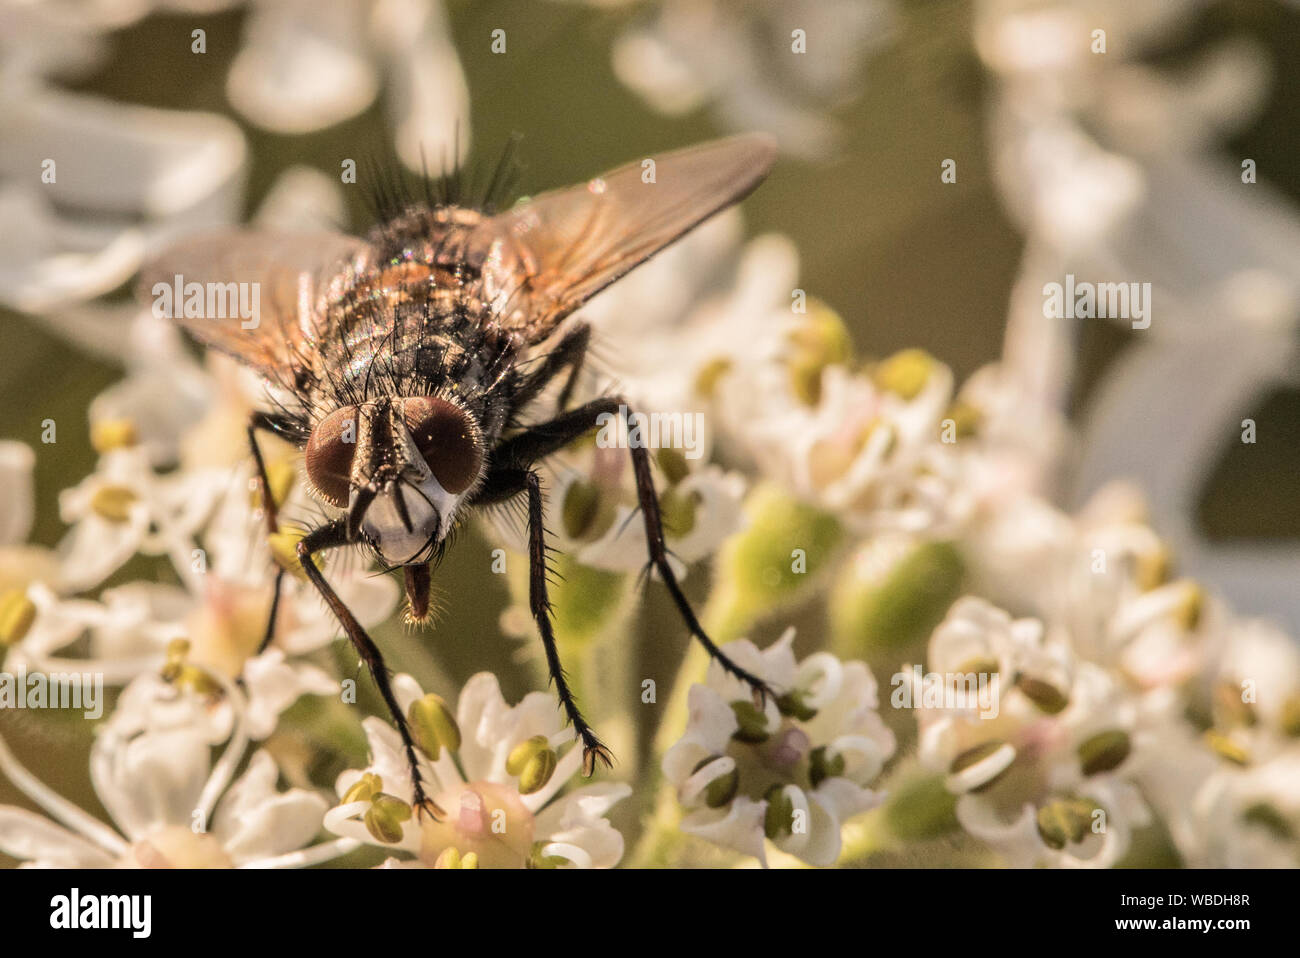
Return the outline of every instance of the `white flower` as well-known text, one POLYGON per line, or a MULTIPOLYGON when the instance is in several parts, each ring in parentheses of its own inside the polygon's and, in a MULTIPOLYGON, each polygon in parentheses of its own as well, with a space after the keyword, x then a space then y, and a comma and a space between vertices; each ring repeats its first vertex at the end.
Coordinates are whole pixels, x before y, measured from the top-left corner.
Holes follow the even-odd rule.
POLYGON ((425 696, 410 676, 394 676, 393 688, 404 710, 430 708, 439 718, 422 737, 418 720, 415 731, 423 746, 421 774, 427 796, 440 810, 438 820, 414 815, 410 806, 414 796, 407 761, 396 730, 373 716, 364 721, 372 759, 367 769, 344 772, 336 783, 341 802, 326 815, 325 826, 337 835, 406 852, 426 867, 472 861, 483 867, 614 867, 623 855, 623 838, 603 816, 632 790, 624 784, 593 784, 559 794, 582 765, 582 749, 573 744, 573 730, 565 725, 551 695, 531 692, 516 707, 506 704, 494 675, 481 673, 471 678, 461 691, 454 719, 436 696, 425 696))
POLYGON ((389 113, 396 132, 397 154, 408 167, 419 170, 426 163, 435 175, 442 165, 462 162, 470 143, 468 89, 442 4, 436 0, 384 0, 376 4, 347 0, 323 6, 306 0, 265 0, 251 4, 243 46, 236 57, 227 81, 227 93, 234 107, 256 125, 282 133, 307 133, 340 123, 362 112, 372 103, 382 84, 387 86, 389 113))
POLYGON ((683 831, 766 861, 765 837, 779 849, 814 865, 831 865, 840 856, 842 823, 879 803, 880 796, 868 787, 894 752, 895 740, 876 712, 876 683, 869 669, 861 662, 842 663, 828 652, 817 653, 797 663, 792 648, 794 629, 788 630, 773 646, 761 652, 745 639, 723 647, 734 662, 769 682, 782 696, 757 709, 750 688, 712 663, 705 684, 692 686, 688 696, 689 721, 683 736, 663 757, 663 770, 688 812, 681 824, 683 831))
MULTIPOLYGON (((48 322, 69 332, 80 328, 75 315, 64 317, 61 309, 110 291, 130 279, 146 255, 180 232, 232 222, 237 216, 246 154, 244 138, 234 123, 216 115, 161 110, 125 104, 44 88, 39 82, 0 84, 0 115, 5 119, 7 155, 0 162, 0 214, 8 227, 0 243, 0 301, 18 310, 46 314, 48 322), (52 172, 53 180, 38 181, 29 170, 52 172)), ((126 357, 125 343, 119 343, 113 354, 126 357)), ((100 338, 96 343, 112 350, 112 340, 100 338)))
POLYGON ((714 0, 664 0, 656 5, 654 19, 625 33, 614 46, 613 65, 618 78, 660 112, 678 116, 708 103, 723 124, 737 131, 763 127, 778 136, 784 149, 806 157, 820 156, 836 148, 840 135, 826 108, 843 98, 858 82, 861 63, 889 37, 893 5, 875 0, 819 0, 815 3, 762 0, 739 8, 714 0), (805 34, 807 54, 796 53, 789 24, 797 24, 805 34))
POLYGON ((49 549, 25 543, 34 521, 34 475, 35 455, 29 446, 15 441, 0 441, 0 595, 10 590, 26 588, 32 582, 54 583, 57 578, 57 561, 49 549))
POLYGON ((1151 729, 1176 723, 1165 699, 1141 700, 1107 671, 1091 663, 1074 661, 1064 636, 1048 637, 1038 622, 1016 621, 982 600, 966 599, 957 602, 931 639, 928 667, 954 673, 997 669, 996 703, 980 703, 981 708, 950 709, 923 701, 918 713, 920 759, 924 765, 947 774, 946 787, 957 796, 956 814, 964 829, 996 848, 1012 866, 1110 867, 1127 852, 1132 829, 1150 823, 1150 813, 1135 783, 1145 756, 1155 749, 1151 729))
POLYGON ((0 739, 0 769, 15 786, 48 812, 49 818, 14 806, 0 806, 0 850, 32 866, 51 867, 299 867, 335 858, 357 846, 346 839, 310 845, 320 828, 327 804, 319 795, 300 789, 276 790, 277 766, 266 751, 254 751, 241 778, 231 779, 246 753, 248 737, 242 692, 225 683, 217 700, 146 672, 125 689, 113 715, 102 726, 91 751, 90 768, 96 793, 117 828, 105 825, 47 787, 19 763, 0 739), (226 743, 215 765, 209 758, 211 746, 226 743))
POLYGON ((1300 864, 1300 750, 1294 745, 1260 765, 1243 768, 1224 765, 1204 783, 1194 798, 1195 846, 1189 865, 1216 868, 1295 868, 1300 864))

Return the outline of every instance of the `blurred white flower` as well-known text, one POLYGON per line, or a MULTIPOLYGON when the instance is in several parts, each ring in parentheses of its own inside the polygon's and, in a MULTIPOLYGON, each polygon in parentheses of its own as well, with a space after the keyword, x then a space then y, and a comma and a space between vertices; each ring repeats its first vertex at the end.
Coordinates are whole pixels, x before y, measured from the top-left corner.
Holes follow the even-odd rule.
POLYGON ((958 601, 931 639, 927 668, 948 676, 996 673, 994 707, 948 709, 923 698, 917 717, 920 732, 919 757, 928 768, 945 773, 948 790, 958 795, 955 814, 964 828, 996 849, 1012 866, 1111 867, 1126 854, 1133 829, 1149 824, 1151 816, 1134 779, 1153 740, 1152 727, 1173 726, 1177 719, 1136 697, 1111 675, 1092 663, 1073 661, 1066 636, 1047 637, 1040 623, 1030 620, 1016 621, 982 600, 970 598, 958 601))
MULTIPOLYGON (((0 302, 14 309, 44 315, 54 327, 73 335, 92 321, 64 310, 114 289, 131 279, 145 256, 185 232, 233 222, 239 215, 246 155, 245 141, 236 124, 218 115, 141 107, 47 88, 38 81, 7 80, 0 87, 0 213, 8 226, 0 245, 0 302)), ((95 345, 112 350, 112 338, 98 337, 95 345)))
POLYGON ((761 652, 745 639, 723 647, 735 663, 768 681, 781 697, 756 707, 749 687, 711 663, 706 683, 690 687, 688 728, 663 757, 663 770, 687 812, 680 826, 684 831, 766 862, 765 838, 782 851, 815 865, 830 865, 840 856, 842 823, 878 804, 882 796, 869 788, 896 747, 894 737, 877 714, 876 682, 863 662, 843 662, 823 651, 797 662, 792 649, 794 630, 790 629, 772 646, 761 652))
POLYGON ((613 67, 620 80, 659 112, 678 116, 707 105, 723 125, 732 130, 764 129, 776 135, 785 151, 807 158, 822 156, 837 149, 841 134, 831 111, 857 89, 864 60, 890 40, 894 6, 884 0, 768 0, 740 5, 714 0, 658 0, 648 20, 627 31, 614 43, 613 67))
POLYGON ((254 751, 241 778, 231 780, 246 754, 249 738, 243 693, 232 684, 216 682, 212 694, 146 672, 125 689, 112 716, 102 726, 91 751, 90 768, 95 791, 116 827, 107 826, 49 788, 19 763, 0 739, 0 773, 48 813, 49 818, 14 806, 0 806, 0 850, 33 867, 299 867, 326 861, 350 851, 358 844, 345 839, 310 845, 320 829, 327 803, 318 795, 301 789, 277 790, 278 769, 268 752, 254 751), (212 745, 225 745, 214 765, 209 757, 212 745))
POLYGON ((549 694, 531 692, 516 706, 506 704, 495 676, 480 672, 463 686, 454 717, 438 696, 426 695, 407 674, 393 677, 394 692, 408 714, 421 749, 421 775, 428 796, 440 810, 438 819, 417 817, 412 811, 413 789, 409 769, 398 733, 374 716, 363 721, 372 754, 369 767, 343 773, 336 784, 340 802, 324 818, 328 830, 354 840, 406 852, 414 859, 406 864, 440 867, 552 867, 613 868, 623 854, 623 837, 603 816, 632 790, 624 784, 593 784, 560 793, 581 767, 582 755, 549 694))
POLYGON ((251 4, 243 45, 232 66, 226 87, 232 105, 255 125, 281 133, 298 134, 316 131, 350 119, 370 106, 382 86, 387 86, 388 108, 401 161, 417 171, 426 163, 431 172, 463 162, 470 144, 468 88, 440 0, 344 0, 324 6, 305 0, 260 0, 251 4))

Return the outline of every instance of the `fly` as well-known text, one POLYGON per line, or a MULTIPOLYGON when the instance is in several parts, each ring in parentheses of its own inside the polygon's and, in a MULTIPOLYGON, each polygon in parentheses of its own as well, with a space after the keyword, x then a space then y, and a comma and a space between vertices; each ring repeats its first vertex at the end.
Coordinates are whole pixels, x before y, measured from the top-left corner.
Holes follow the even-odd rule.
MULTIPOLYGON (((257 290, 257 320, 172 309, 173 318, 201 342, 235 357, 290 394, 292 403, 253 414, 247 429, 270 532, 277 531, 277 516, 258 442, 259 431, 273 432, 301 448, 308 488, 334 517, 304 534, 296 558, 365 662, 401 736, 420 813, 439 814, 424 794, 413 737, 391 688, 380 650, 334 591, 312 558, 320 552, 354 546, 368 547, 387 567, 402 569, 412 619, 428 619, 431 575, 454 526, 475 509, 526 498, 531 606, 557 696, 582 745, 584 775, 613 759, 584 718, 562 673, 547 594, 543 491, 537 465, 629 404, 615 395, 568 407, 587 350, 591 328, 569 317, 594 295, 713 215, 746 197, 769 172, 776 155, 768 136, 745 135, 669 153, 658 160, 656 182, 644 183, 638 161, 579 185, 549 192, 497 215, 449 203, 406 204, 362 238, 330 233, 303 235, 232 230, 186 241, 147 266, 141 277, 146 291, 158 283, 257 290), (566 377, 553 415, 536 425, 523 425, 525 411, 560 376, 566 377)), ((703 630, 669 565, 647 449, 629 449, 650 558, 690 631, 726 671, 748 684, 759 701, 772 690, 721 652, 703 630)), ((263 649, 273 636, 283 569, 279 570, 263 649)))

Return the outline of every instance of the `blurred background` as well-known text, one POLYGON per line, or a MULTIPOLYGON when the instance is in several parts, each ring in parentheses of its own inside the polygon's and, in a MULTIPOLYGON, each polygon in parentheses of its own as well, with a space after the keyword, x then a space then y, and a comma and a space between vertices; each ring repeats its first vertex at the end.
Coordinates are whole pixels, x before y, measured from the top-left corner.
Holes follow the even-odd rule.
MULTIPOLYGON (((784 152, 770 180, 743 207, 748 233, 782 232, 799 248, 801 286, 836 309, 866 356, 918 345, 951 365, 959 378, 1006 354, 1076 424, 1056 498, 1074 506, 1108 476, 1135 475, 1152 495, 1153 524, 1175 542, 1181 562, 1238 603, 1300 632, 1300 508, 1300 395, 1292 362, 1300 289, 1300 57, 1300 4, 1259 0, 1053 3, 857 0, 360 3, 79 3, 0 3, 0 410, 0 435, 37 445, 44 419, 60 422, 59 443, 37 449, 34 543, 55 545, 62 533, 57 493, 93 468, 95 455, 83 424, 88 403, 123 374, 109 331, 140 259, 178 231, 252 216, 284 172, 304 165, 337 180, 342 161, 411 163, 413 141, 451 147, 453 126, 475 154, 494 157, 512 133, 521 133, 522 193, 575 182, 622 162, 741 129, 771 129, 784 152), (1041 286, 1067 274, 1155 284, 1151 330, 1102 321, 1044 321, 1041 286), (59 156, 58 183, 41 185, 41 160, 59 156), (1258 422, 1257 443, 1240 443, 1240 419, 1258 422), (785 56, 798 29, 807 30, 807 54, 785 56), (947 159, 955 160, 956 182, 940 180, 947 159), (1105 30, 1105 52, 1094 52, 1094 29, 1105 30)), ((434 640, 415 640, 396 627, 380 637, 399 668, 418 669, 435 641, 437 669, 454 679, 492 667, 511 701, 534 686, 497 634, 505 587, 483 576, 488 544, 468 536, 438 573, 445 610, 434 640)), ((24 723, 4 730, 26 756, 85 745, 24 723)), ((93 804, 82 762, 42 761, 52 784, 93 804)), ((370 224, 364 184, 344 187, 343 224, 357 231, 370 224)), ((645 634, 677 634, 671 611, 652 601, 638 626, 645 634)), ((142 575, 130 564, 105 585, 142 575)), ((16 798, 0 780, 0 803, 16 798)))

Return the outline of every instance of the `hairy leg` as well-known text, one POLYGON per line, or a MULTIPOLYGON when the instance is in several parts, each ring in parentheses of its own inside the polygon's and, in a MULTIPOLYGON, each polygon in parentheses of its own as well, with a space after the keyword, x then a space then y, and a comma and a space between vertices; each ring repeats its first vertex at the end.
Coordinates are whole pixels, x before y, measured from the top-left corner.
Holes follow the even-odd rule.
MULTIPOLYGON (((515 493, 535 462, 559 450, 598 425, 603 414, 618 415, 628 404, 619 397, 606 397, 585 404, 546 422, 525 430, 499 444, 493 456, 493 465, 471 504, 484 505, 502 501, 515 493)), ((629 449, 632 458, 639 506, 643 517, 650 563, 659 573, 690 632, 726 672, 749 684, 758 703, 772 691, 764 681, 737 664, 718 648, 703 628, 685 596, 669 563, 656 491, 654 486, 648 451, 643 446, 629 449)))
MULTIPOLYGON (((263 511, 266 518, 268 535, 278 532, 278 508, 273 496, 264 460, 257 439, 258 430, 278 432, 275 419, 267 413, 255 412, 251 417, 247 426, 247 436, 261 490, 263 511)), ((256 654, 264 652, 273 640, 285 570, 278 566, 273 585, 271 605, 266 626, 256 654)))
POLYGON ((312 559, 314 554, 350 544, 344 520, 340 519, 314 530, 298 543, 297 554, 301 567, 328 605, 369 670, 397 728, 408 762, 413 786, 414 804, 418 814, 430 814, 436 819, 445 813, 425 795, 414 741, 409 726, 392 689, 389 672, 376 645, 326 580, 312 559))

